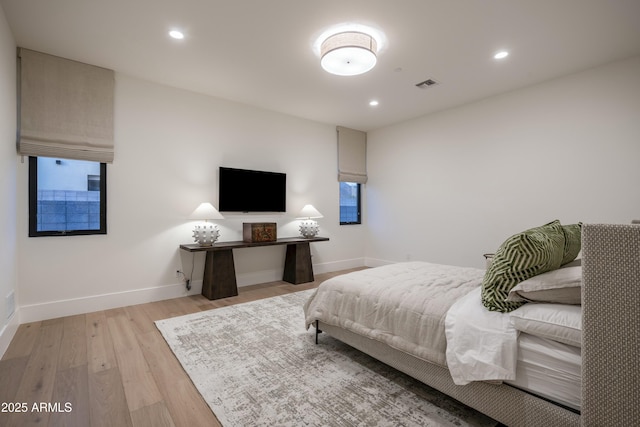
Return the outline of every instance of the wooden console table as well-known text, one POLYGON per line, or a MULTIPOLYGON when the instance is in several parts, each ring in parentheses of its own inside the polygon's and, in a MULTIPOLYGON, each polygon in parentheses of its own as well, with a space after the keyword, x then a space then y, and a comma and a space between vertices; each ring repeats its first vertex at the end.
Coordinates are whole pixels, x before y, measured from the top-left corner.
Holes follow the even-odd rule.
POLYGON ((233 249, 281 245, 287 245, 283 280, 293 284, 299 284, 314 281, 309 242, 329 241, 329 238, 321 237, 314 238, 283 238, 268 242, 246 242, 242 241, 218 242, 211 246, 201 246, 197 244, 188 244, 180 245, 180 249, 192 252, 206 251, 202 291, 202 295, 211 300, 229 297, 238 295, 236 276, 233 255, 233 249))

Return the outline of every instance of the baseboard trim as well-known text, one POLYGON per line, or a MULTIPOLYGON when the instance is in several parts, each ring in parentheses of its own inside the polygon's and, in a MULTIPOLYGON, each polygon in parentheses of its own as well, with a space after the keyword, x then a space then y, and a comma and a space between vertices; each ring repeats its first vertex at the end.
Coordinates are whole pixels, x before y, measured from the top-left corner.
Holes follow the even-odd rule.
POLYGON ((0 359, 3 357, 11 342, 16 333, 20 323, 20 311, 21 310, 17 309, 10 318, 7 324, 3 328, 0 332, 0 359))
POLYGON ((199 294, 202 288, 202 281, 193 281, 191 290, 187 290, 183 283, 157 287, 83 297, 21 306, 20 311, 20 323, 25 323, 104 310, 145 303, 199 294))
MULTIPOLYGON (((240 287, 249 286, 257 284, 268 283, 283 280, 283 269, 275 269, 273 270, 267 270, 251 273, 237 274, 237 286, 240 287)), ((355 259, 345 260, 325 263, 313 264, 313 268, 314 274, 320 274, 343 270, 365 266, 363 257, 355 259)))
POLYGON ((397 261, 392 261, 384 260, 373 258, 365 258, 365 263, 364 265, 368 267, 378 267, 397 263, 397 261))
MULTIPOLYGON (((202 280, 195 280, 191 283, 192 289, 188 291, 183 283, 142 289, 83 297, 21 306, 19 323, 26 323, 85 313, 110 309, 139 304, 200 294, 202 289, 202 280)), ((237 274, 237 282, 239 287, 282 280, 282 270, 266 270, 253 273, 237 274)), ((364 257, 347 260, 316 264, 313 267, 316 274, 336 271, 365 266, 364 257)))
POLYGON ((314 273, 317 274, 327 273, 361 267, 365 267, 365 258, 356 258, 354 259, 344 260, 324 263, 318 264, 313 264, 314 273))
POLYGON ((248 273, 241 273, 236 275, 237 286, 240 287, 249 286, 257 284, 273 282, 282 280, 283 276, 283 269, 275 269, 273 270, 265 270, 256 272, 248 273))

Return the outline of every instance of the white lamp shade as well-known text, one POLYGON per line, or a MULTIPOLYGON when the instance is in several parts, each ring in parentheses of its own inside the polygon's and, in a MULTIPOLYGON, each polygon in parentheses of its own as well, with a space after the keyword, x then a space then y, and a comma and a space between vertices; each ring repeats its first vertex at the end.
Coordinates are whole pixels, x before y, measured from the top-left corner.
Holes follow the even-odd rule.
POLYGON ((307 204, 302 208, 297 217, 297 219, 319 218, 323 218, 323 216, 313 205, 307 204))
POLYGON ((211 203, 206 202, 200 204, 193 212, 189 217, 189 219, 196 220, 204 220, 225 219, 211 203))

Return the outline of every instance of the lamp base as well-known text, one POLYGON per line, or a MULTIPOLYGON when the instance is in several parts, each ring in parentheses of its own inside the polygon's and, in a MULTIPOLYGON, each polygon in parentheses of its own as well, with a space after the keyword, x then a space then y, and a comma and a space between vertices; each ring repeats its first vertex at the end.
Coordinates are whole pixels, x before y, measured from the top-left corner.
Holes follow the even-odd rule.
POLYGON ((312 238, 317 235, 319 231, 319 227, 317 221, 311 220, 303 220, 300 225, 300 232, 303 237, 308 238, 312 238))
POLYGON ((193 235, 195 241, 201 246, 212 246, 219 237, 220 233, 216 225, 206 224, 203 224, 194 226, 193 235))

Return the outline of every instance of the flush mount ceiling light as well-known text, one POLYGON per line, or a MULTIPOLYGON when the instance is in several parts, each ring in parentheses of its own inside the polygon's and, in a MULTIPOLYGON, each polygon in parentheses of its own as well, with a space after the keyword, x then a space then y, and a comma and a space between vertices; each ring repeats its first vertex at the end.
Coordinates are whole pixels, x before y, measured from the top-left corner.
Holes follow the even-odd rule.
POLYGON ((509 52, 507 51, 500 51, 494 54, 494 59, 502 59, 506 58, 509 54, 509 52))
POLYGON ((370 35, 366 33, 358 31, 344 31, 327 37, 321 44, 321 66, 329 73, 341 76, 350 76, 362 74, 370 70, 376 65, 377 59, 377 41, 370 35))

